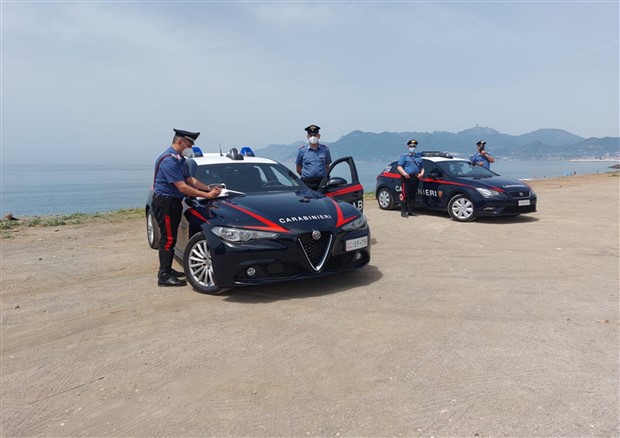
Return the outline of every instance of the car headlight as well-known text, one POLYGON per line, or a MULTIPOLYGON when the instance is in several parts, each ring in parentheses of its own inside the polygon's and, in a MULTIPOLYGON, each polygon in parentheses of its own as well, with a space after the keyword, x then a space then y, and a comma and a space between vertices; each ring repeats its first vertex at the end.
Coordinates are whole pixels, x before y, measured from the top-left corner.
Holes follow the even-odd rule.
POLYGON ((499 191, 482 188, 476 188, 476 189, 483 197, 488 198, 500 198, 504 197, 504 193, 499 191))
POLYGON ((364 215, 361 215, 361 216, 353 221, 346 224, 342 226, 342 230, 349 231, 361 228, 365 226, 366 224, 366 219, 364 215))
POLYGON ((243 242, 247 242, 251 240, 266 239, 275 239, 280 234, 273 232, 269 232, 253 230, 241 228, 237 228, 216 226, 216 227, 211 228, 211 232, 217 236, 229 242, 238 243, 243 242))

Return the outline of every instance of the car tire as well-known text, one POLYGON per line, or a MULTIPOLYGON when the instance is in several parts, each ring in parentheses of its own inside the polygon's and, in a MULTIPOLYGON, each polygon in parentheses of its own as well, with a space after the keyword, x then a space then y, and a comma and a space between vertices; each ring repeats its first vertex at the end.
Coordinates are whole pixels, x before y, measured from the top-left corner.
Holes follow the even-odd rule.
POLYGON ((217 286, 214 282, 214 274, 210 249, 207 240, 202 232, 198 232, 189 241, 185 249, 183 260, 183 266, 186 277, 189 282, 197 292, 214 295, 224 292, 224 289, 217 286))
POLYGON ((152 211, 153 210, 149 210, 147 214, 146 220, 146 224, 147 238, 149 246, 153 249, 158 249, 159 247, 161 236, 159 227, 152 211))
POLYGON ((394 198, 391 192, 386 188, 381 188, 377 195, 377 201, 380 209, 385 210, 392 210, 394 207, 394 198))
POLYGON ((459 222, 467 222, 472 221, 476 218, 474 212, 474 203, 466 196, 461 194, 455 196, 449 201, 448 208, 448 212, 452 219, 459 222))

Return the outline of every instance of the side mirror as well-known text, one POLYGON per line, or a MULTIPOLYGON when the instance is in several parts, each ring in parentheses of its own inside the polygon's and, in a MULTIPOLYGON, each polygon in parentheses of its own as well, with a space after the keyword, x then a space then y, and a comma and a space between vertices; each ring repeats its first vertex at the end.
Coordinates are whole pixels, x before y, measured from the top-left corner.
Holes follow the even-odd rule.
POLYGON ((189 207, 191 208, 195 208, 200 207, 200 203, 198 198, 190 196, 185 196, 184 199, 185 204, 189 207))
POLYGON ((333 177, 327 182, 326 187, 335 187, 345 185, 347 184, 347 182, 344 178, 338 177, 333 177))

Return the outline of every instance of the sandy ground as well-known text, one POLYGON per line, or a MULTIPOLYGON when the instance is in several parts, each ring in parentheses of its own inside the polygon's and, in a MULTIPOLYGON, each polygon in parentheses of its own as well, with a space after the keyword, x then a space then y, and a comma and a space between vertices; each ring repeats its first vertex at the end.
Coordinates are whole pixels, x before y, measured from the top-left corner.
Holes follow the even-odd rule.
POLYGON ((619 436, 619 177, 600 175, 533 181, 539 197, 539 212, 511 219, 488 219, 462 225, 437 212, 403 220, 397 211, 381 212, 373 201, 365 209, 373 234, 372 262, 364 269, 326 279, 238 289, 219 296, 200 295, 189 287, 164 289, 156 286, 157 253, 147 247, 144 221, 22 229, 15 238, 2 240, 1 436, 458 436, 619 436))

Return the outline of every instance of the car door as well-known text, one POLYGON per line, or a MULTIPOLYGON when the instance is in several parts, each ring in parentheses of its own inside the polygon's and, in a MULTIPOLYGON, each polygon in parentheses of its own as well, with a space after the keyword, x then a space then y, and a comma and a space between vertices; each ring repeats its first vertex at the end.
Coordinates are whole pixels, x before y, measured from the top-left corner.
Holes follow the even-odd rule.
POLYGON ((364 203, 363 196, 363 188, 359 180, 356 166, 352 157, 343 157, 335 161, 331 164, 327 174, 323 178, 320 184, 318 191, 333 199, 340 200, 350 203, 363 212, 364 203))
POLYGON ((440 186, 444 177, 443 171, 441 169, 436 163, 428 160, 423 160, 424 175, 420 180, 417 196, 417 200, 427 207, 432 208, 440 208, 442 205, 442 200, 441 198, 443 194, 440 186))

